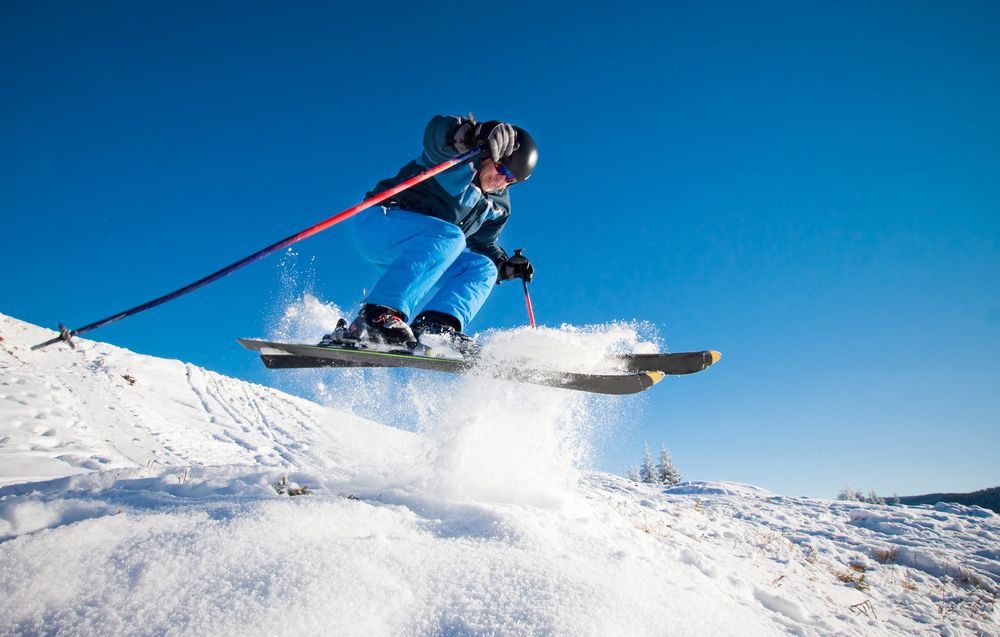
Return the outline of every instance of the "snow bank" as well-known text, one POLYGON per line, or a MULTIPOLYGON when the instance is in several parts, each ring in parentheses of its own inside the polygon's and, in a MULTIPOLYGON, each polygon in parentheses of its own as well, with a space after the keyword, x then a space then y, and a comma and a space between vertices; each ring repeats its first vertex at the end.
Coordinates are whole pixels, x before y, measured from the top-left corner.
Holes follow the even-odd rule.
MULTIPOLYGON (((996 592, 1000 583, 1000 518, 988 511, 954 505, 891 507, 781 496, 744 484, 704 482, 657 488, 578 468, 594 450, 587 443, 604 432, 601 418, 629 402, 594 402, 554 388, 519 389, 472 376, 456 379, 378 372, 371 376, 394 391, 373 402, 333 390, 352 376, 292 376, 323 399, 318 382, 342 403, 324 406, 268 388, 229 379, 183 363, 146 357, 83 339, 78 350, 27 351, 52 333, 0 315, 0 461, 6 486, 0 487, 0 632, 11 634, 527 635, 869 635, 998 635, 996 592), (387 411, 414 404, 405 432, 361 416, 399 417, 387 411)), ((538 336, 534 348, 575 338, 569 328, 538 336)), ((511 351, 518 335, 496 334, 501 353, 511 351)))

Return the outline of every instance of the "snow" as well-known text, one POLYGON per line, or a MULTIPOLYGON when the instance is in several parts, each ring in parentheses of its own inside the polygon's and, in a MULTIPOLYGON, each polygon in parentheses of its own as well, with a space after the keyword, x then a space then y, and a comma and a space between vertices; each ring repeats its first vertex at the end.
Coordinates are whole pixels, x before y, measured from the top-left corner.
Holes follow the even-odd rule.
MULTIPOLYGON (((999 635, 996 592, 1000 586, 1000 517, 985 509, 955 505, 896 507, 777 495, 750 485, 705 481, 660 488, 586 470, 588 460, 615 431, 614 414, 628 414, 636 398, 597 399, 551 388, 525 388, 478 377, 454 378, 425 373, 315 371, 283 378, 315 388, 316 403, 179 362, 152 358, 86 339, 33 353, 29 346, 52 337, 53 332, 0 315, 0 624, 2 634, 537 635, 999 635), (361 379, 388 384, 403 397, 338 390, 361 379), (413 406, 407 429, 385 426, 413 406), (287 495, 305 486, 310 495, 287 495)), ((584 364, 589 346, 618 347, 622 326, 598 334, 569 327, 538 333, 519 331, 490 335, 499 356, 549 348, 577 352, 574 364, 584 364)))

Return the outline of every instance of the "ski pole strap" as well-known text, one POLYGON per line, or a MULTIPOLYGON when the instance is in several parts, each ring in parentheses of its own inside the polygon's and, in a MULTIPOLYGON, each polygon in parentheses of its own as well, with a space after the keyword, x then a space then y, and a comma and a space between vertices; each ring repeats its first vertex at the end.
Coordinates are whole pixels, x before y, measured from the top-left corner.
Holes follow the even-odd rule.
POLYGON ((482 146, 477 147, 452 159, 437 165, 392 188, 370 198, 346 210, 266 248, 189 285, 156 299, 88 325, 71 331, 60 324, 60 335, 46 342, 33 346, 33 351, 61 341, 68 343, 73 347, 71 337, 91 331, 175 299, 207 285, 231 273, 330 227, 417 184, 454 166, 473 159, 483 151, 482 146))

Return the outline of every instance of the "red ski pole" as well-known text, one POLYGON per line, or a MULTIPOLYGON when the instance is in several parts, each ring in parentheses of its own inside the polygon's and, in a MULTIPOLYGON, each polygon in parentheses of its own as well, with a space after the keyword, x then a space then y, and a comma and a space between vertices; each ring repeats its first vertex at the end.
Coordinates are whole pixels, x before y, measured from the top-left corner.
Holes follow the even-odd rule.
POLYGON ((482 147, 478 146, 466 153, 437 165, 416 176, 357 205, 253 254, 202 279, 180 289, 141 305, 72 331, 60 324, 60 335, 46 342, 33 346, 33 351, 63 340, 73 348, 72 337, 96 329, 175 299, 211 283, 243 267, 261 259, 298 241, 328 228, 390 197, 446 170, 458 164, 471 160, 482 152, 482 147))
POLYGON ((534 329, 536 328, 535 320, 533 314, 531 302, 529 292, 528 294, 527 280, 526 276, 522 274, 522 279, 527 306, 530 323, 531 327, 534 329))

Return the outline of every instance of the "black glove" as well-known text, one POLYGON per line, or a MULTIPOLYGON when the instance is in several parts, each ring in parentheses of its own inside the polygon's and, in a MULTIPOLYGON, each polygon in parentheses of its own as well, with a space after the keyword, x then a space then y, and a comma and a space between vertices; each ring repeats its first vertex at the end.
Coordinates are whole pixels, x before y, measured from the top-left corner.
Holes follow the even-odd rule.
POLYGON ((523 249, 516 249, 514 256, 498 264, 498 273, 497 286, 504 281, 509 281, 518 278, 523 278, 526 282, 531 282, 534 270, 528 259, 522 255, 523 249))
POLYGON ((478 134, 481 129, 481 125, 474 118, 470 111, 467 120, 462 123, 452 133, 447 143, 455 148, 459 154, 464 154, 479 144, 478 134))

